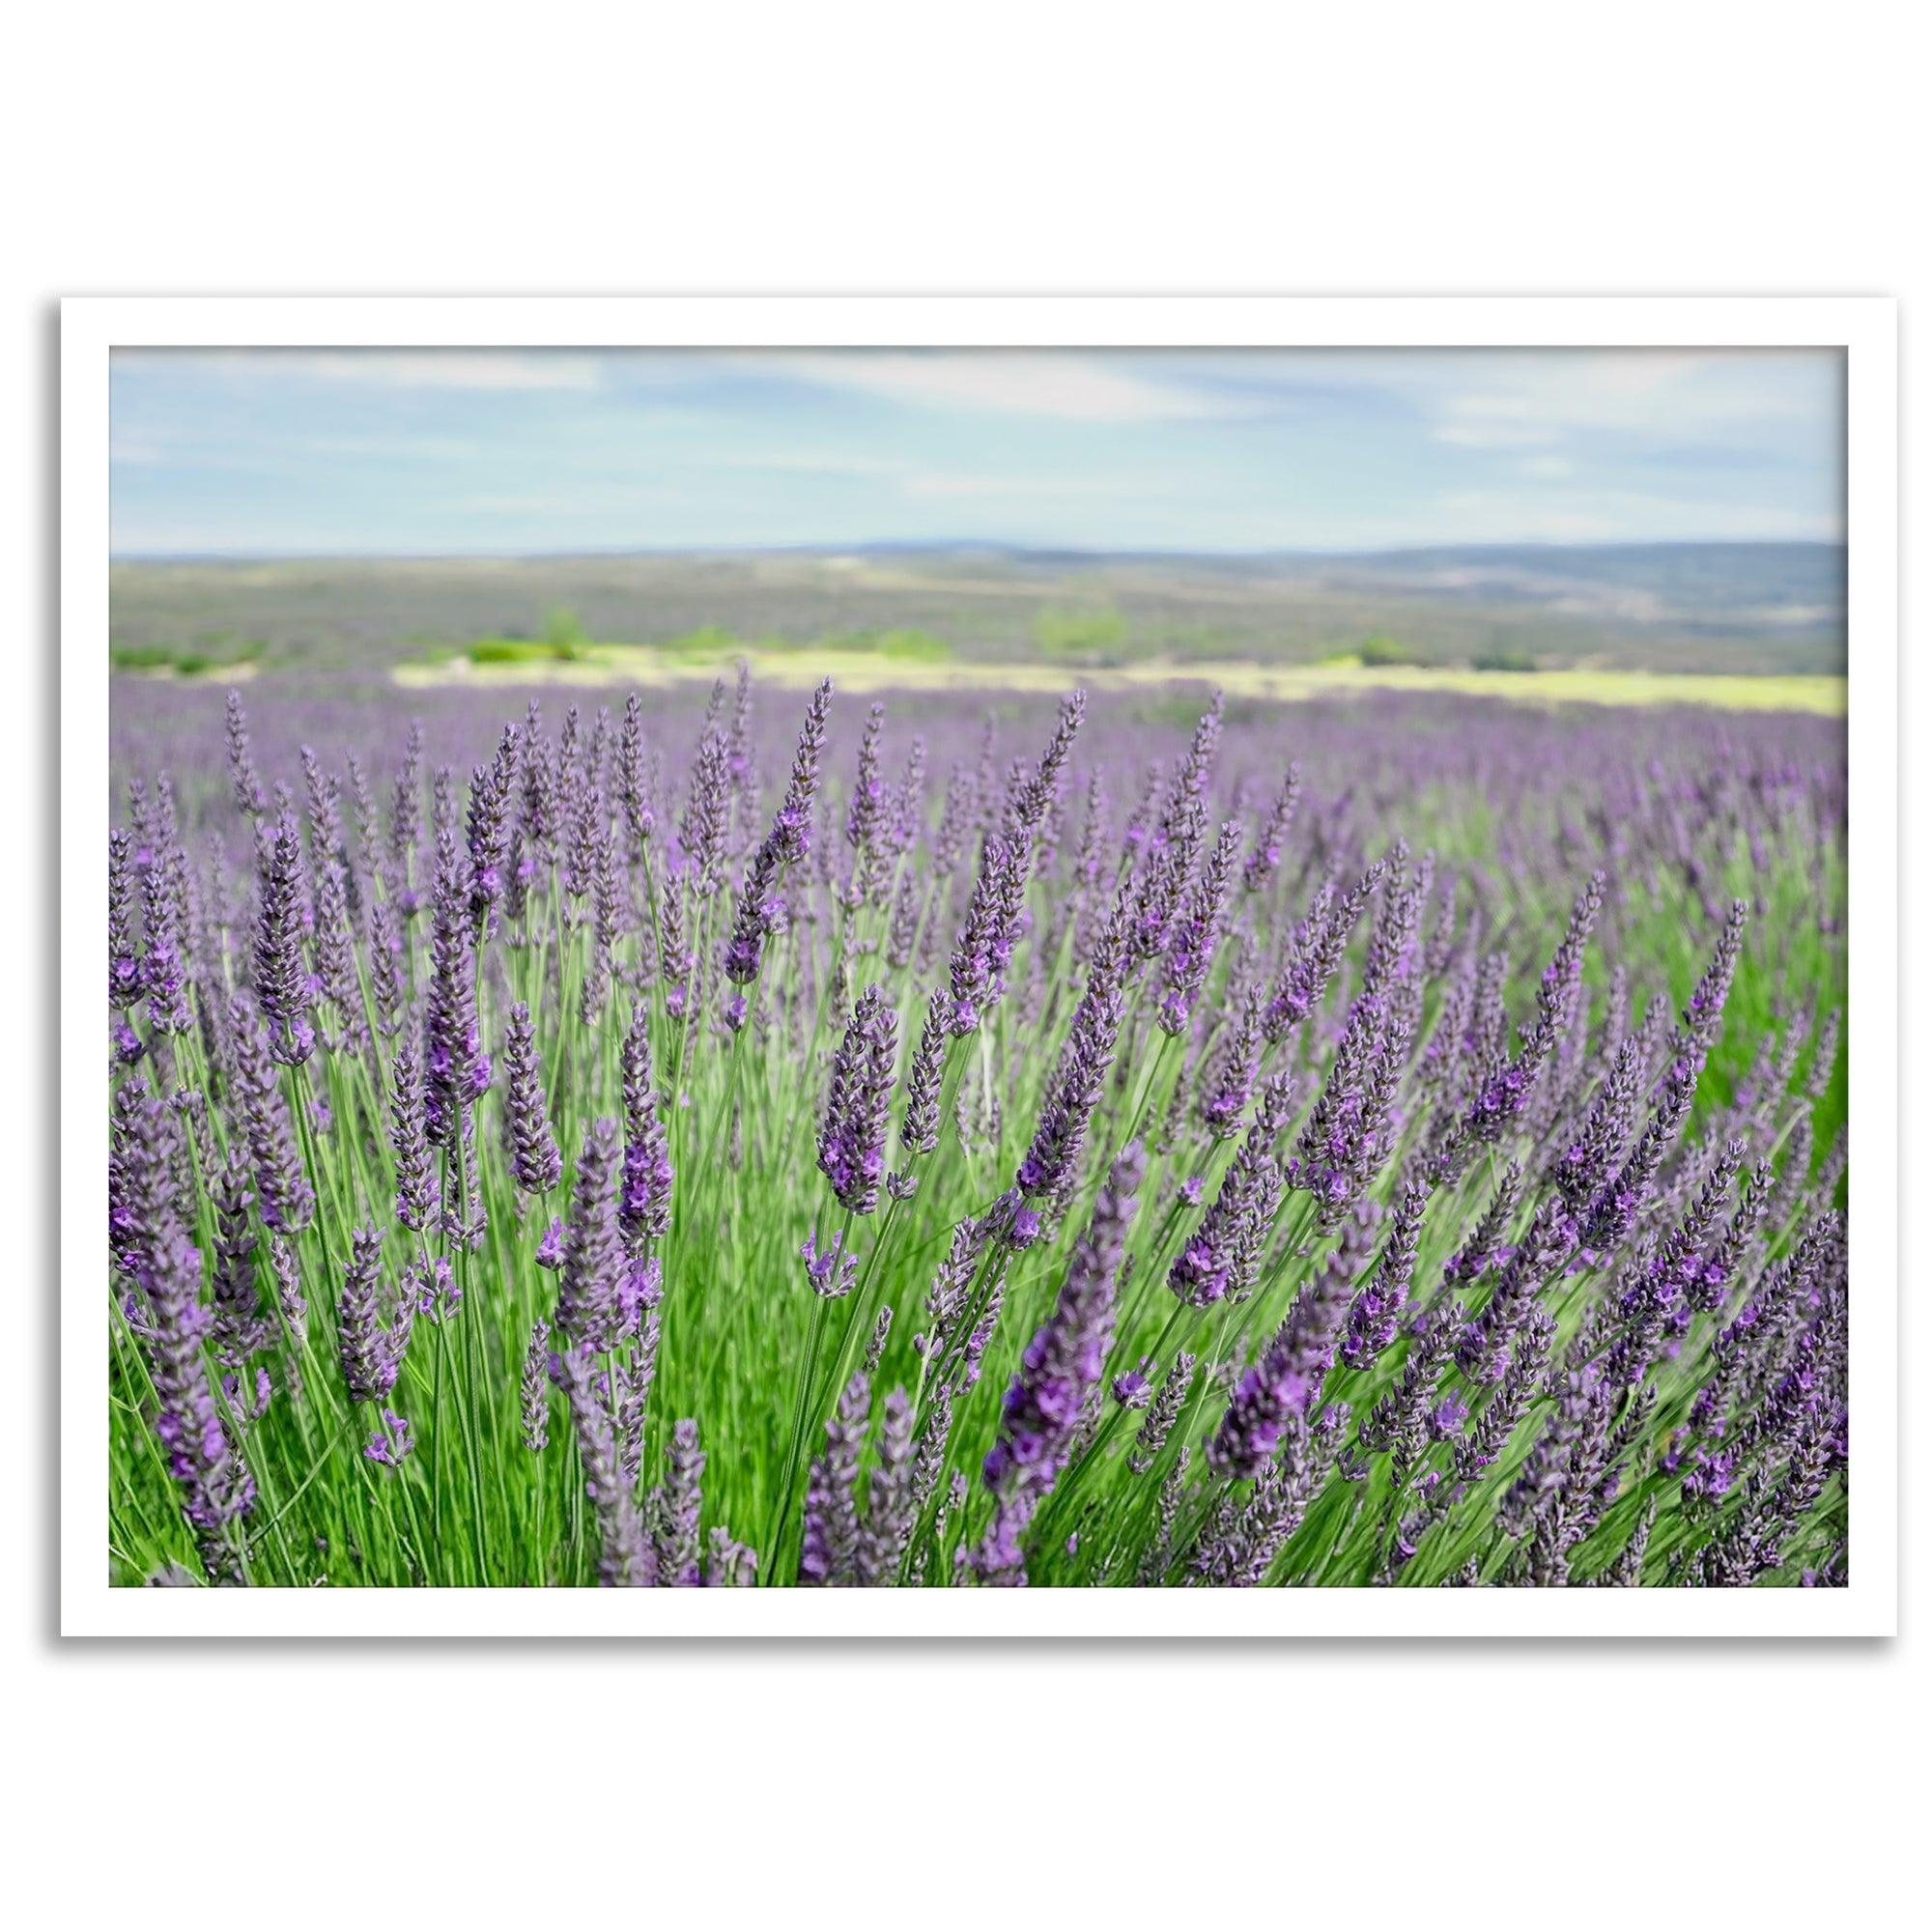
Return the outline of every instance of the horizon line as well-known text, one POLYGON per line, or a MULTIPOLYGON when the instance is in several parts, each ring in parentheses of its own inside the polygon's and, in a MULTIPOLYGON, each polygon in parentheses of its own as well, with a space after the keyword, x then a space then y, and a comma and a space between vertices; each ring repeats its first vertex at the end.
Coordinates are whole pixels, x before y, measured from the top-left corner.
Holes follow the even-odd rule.
POLYGON ((969 553, 1101 559, 1166 558, 1225 560, 1338 560, 1499 552, 1595 553, 1668 550, 1849 549, 1847 537, 1762 537, 1596 539, 1508 538, 1350 547, 1101 547, 980 538, 877 538, 855 543, 618 545, 528 549, 358 549, 109 550, 109 564, 241 564, 285 562, 528 562, 634 557, 725 556, 833 556, 883 552, 924 554, 969 553))

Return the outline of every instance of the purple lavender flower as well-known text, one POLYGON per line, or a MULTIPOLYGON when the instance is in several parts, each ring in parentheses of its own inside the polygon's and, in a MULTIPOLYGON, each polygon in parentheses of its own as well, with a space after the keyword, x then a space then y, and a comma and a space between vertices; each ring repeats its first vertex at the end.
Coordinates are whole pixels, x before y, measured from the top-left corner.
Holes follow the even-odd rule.
POLYGON ((700 901, 714 896, 721 884, 729 808, 728 740, 724 732, 714 727, 705 731, 698 745, 687 803, 679 824, 679 840, 696 893, 700 901))
POLYGON ((860 1582, 861 1525, 857 1477, 869 1406, 869 1382, 863 1371, 854 1375, 841 1394, 836 1413, 825 1425, 826 1447, 811 1464, 808 1478, 799 1577, 801 1584, 847 1588, 860 1582))
POLYGON ((1453 1309, 1433 1308, 1411 1338, 1400 1377, 1357 1424, 1357 1450, 1369 1454, 1391 1452, 1398 1478, 1406 1473, 1421 1454, 1429 1435, 1433 1406, 1458 1331, 1453 1309))
POLYGON ((863 1367, 868 1378, 876 1374, 882 1361, 890 1336, 894 1316, 892 1304, 883 1304, 875 1318, 872 1333, 868 1341, 863 1367))
POLYGON ((687 1418, 674 1424, 668 1453, 668 1476, 662 1497, 656 1545, 657 1580, 671 1587, 689 1587, 700 1584, 700 1554, 701 1481, 706 1463, 696 1422, 687 1418))
POLYGON ((592 1352, 579 1343, 551 1355, 551 1377, 565 1396, 578 1442, 580 1463, 599 1531, 601 1582, 608 1587, 650 1587, 659 1581, 659 1564, 652 1541, 645 1533, 634 1488, 623 1476, 616 1429, 592 1352))
POLYGON ((1747 911, 1743 901, 1735 901, 1711 962, 1683 1011, 1681 1027, 1648 1121, 1623 1163, 1597 1192, 1583 1222, 1580 1245, 1604 1253, 1616 1247, 1628 1233, 1649 1192, 1665 1151, 1689 1118, 1698 1079, 1721 1023, 1721 1014, 1742 947, 1747 911))
POLYGON ((415 1313, 440 1325, 460 1311, 464 1299, 461 1284, 448 1258, 417 1256, 408 1266, 403 1298, 412 1303, 415 1313))
POLYGON ((947 1255, 936 1269, 923 1304, 931 1326, 913 1338, 914 1351, 929 1365, 943 1359, 960 1339, 960 1326, 985 1241, 986 1231, 980 1221, 969 1215, 953 1227, 947 1255))
POLYGON ((1419 1005, 1419 989, 1405 980, 1382 994, 1364 994, 1354 1002, 1329 1071, 1298 1139, 1289 1179, 1313 1196, 1322 1226, 1336 1227, 1367 1190, 1386 1159, 1392 1144, 1389 1117, 1406 1065, 1419 1005))
POLYGON ((612 1346, 620 1330, 619 1281, 623 1260, 616 1193, 619 1139, 614 1122, 599 1118, 587 1128, 577 1169, 571 1218, 564 1235, 555 1324, 570 1342, 602 1353, 612 1346))
POLYGON ((907 1066, 904 1083, 905 1098, 899 1138, 908 1154, 930 1154, 938 1145, 939 1104, 947 1038, 944 995, 932 993, 920 1039, 907 1066))
POLYGON ((1117 976, 1117 954, 1110 948, 1097 954, 1053 1079, 1047 1089, 1036 1133, 1016 1174, 1016 1184, 1025 1194, 1062 1206, 1071 1188, 1080 1152, 1113 1056, 1126 1003, 1117 976))
POLYGON ((439 1209, 438 1190, 430 1155, 424 1094, 416 1054, 407 1037, 398 1044, 392 1065, 389 1130, 396 1176, 396 1217, 403 1227, 419 1233, 429 1228, 439 1209))
POLYGON ((1283 846, 1299 800, 1301 779, 1299 765, 1292 762, 1265 823, 1243 867, 1241 883, 1248 894, 1259 892, 1271 883, 1280 867, 1283 846))
POLYGON ((1340 1254, 1300 1293, 1260 1361, 1242 1376, 1206 1453, 1208 1465, 1219 1477, 1257 1477, 1275 1454, 1292 1420, 1306 1420, 1313 1410, 1334 1352, 1334 1337, 1346 1306, 1349 1270, 1340 1254))
POLYGON ((950 992, 949 1030, 955 1037, 972 1034, 1004 991, 1004 973, 1011 943, 1007 922, 1009 910, 1024 890, 1025 851, 1015 840, 992 835, 985 839, 968 911, 952 954, 950 992))
POLYGON ((916 1476, 912 1407, 904 1389, 894 1389, 885 1397, 876 1446, 876 1459, 867 1492, 865 1521, 861 1529, 857 1556, 857 1577, 863 1585, 888 1588, 896 1582, 918 1510, 914 1494, 916 1476))
POLYGON ((1541 1310, 1512 1333, 1509 1353, 1488 1402, 1476 1417, 1475 1427, 1461 1438, 1456 1450, 1455 1472, 1460 1483, 1466 1484, 1499 1461, 1539 1390, 1547 1367, 1552 1324, 1541 1310))
POLYGON ((412 1426, 409 1419, 386 1407, 382 1410, 382 1429, 365 1446, 363 1453, 369 1460, 390 1467, 399 1467, 413 1450, 414 1440, 412 1426))
POLYGON ((397 1299, 387 1327, 384 1325, 380 1304, 384 1297, 382 1278, 382 1234, 370 1228, 352 1231, 352 1254, 345 1270, 339 1313, 339 1352, 346 1385, 353 1403, 379 1401, 393 1389, 411 1338, 416 1303, 408 1293, 397 1299))
POLYGON ((655 828, 655 817, 649 796, 643 754, 641 699, 636 691, 628 694, 618 757, 618 796, 633 851, 645 845, 655 828))
POLYGON ((581 1023, 588 1030, 596 1027, 611 979, 615 950, 624 914, 621 902, 622 888, 617 875, 615 843, 610 824, 602 823, 595 833, 592 865, 592 941, 580 991, 579 1011, 581 1023))
POLYGON ((1274 1076, 1264 1086, 1255 1120, 1194 1236, 1184 1244, 1169 1274, 1169 1289, 1183 1301, 1200 1307, 1244 1293, 1253 1286, 1254 1270, 1282 1198, 1282 1173, 1271 1150, 1288 1121, 1293 1095, 1293 1082, 1286 1074, 1274 1076))
POLYGON ((531 1454, 541 1454, 549 1444, 549 1384, 548 1365, 550 1325, 540 1317, 532 1326, 520 1381, 520 1407, 523 1441, 531 1454))
POLYGON ((998 1494, 1024 1488, 1042 1492, 1051 1489, 1070 1454, 1074 1433, 1091 1395, 1098 1389, 1114 1325, 1116 1283, 1147 1162, 1140 1143, 1133 1142, 1118 1156, 1096 1200, 1092 1225, 1076 1245, 1055 1309, 1030 1342, 1004 1402, 999 1438, 985 1460, 982 1474, 987 1487, 998 1494))
POLYGON ((266 810, 266 802, 253 760, 246 717, 238 692, 231 688, 225 696, 225 719, 232 791, 238 810, 250 819, 259 817, 266 810))
POLYGON ((314 1033, 306 1018, 310 1005, 309 979, 300 949, 305 889, 301 844, 292 804, 283 791, 274 822, 259 827, 257 865, 257 918, 254 955, 256 996, 268 1026, 270 1057, 284 1065, 298 1065, 307 1060, 314 1047, 314 1033))
POLYGON ((828 678, 819 685, 808 710, 784 798, 769 832, 748 868, 739 895, 734 929, 724 956, 725 977, 742 985, 756 980, 761 965, 763 943, 784 909, 779 892, 785 870, 805 858, 809 852, 811 803, 817 784, 833 686, 828 678))
POLYGON ((1176 775, 1159 820, 1148 841, 1137 889, 1133 948, 1138 958, 1152 958, 1160 955, 1194 863, 1206 823, 1205 794, 1219 753, 1223 719, 1223 694, 1217 690, 1196 729, 1189 751, 1176 775))
POLYGON ((1415 1266, 1429 1189, 1425 1183, 1413 1180, 1405 1191, 1378 1267, 1350 1303, 1339 1359, 1351 1370, 1368 1369, 1394 1341, 1415 1266))
POLYGON ((1213 1139, 1226 1139, 1239 1132, 1241 1120, 1252 1097, 1261 1064, 1264 1005, 1261 990, 1254 987, 1242 1001, 1237 1023, 1207 1061, 1200 1081, 1202 1122, 1213 1139))
POLYGON ((513 1155, 512 1166, 518 1186, 528 1194, 547 1195, 561 1178, 561 1158, 550 1122, 543 1088, 534 1030, 527 1005, 520 1002, 511 1007, 504 1044, 505 1106, 513 1155))
POLYGON ((858 767, 848 806, 845 837, 854 853, 850 902, 861 905, 870 899, 877 858, 876 843, 885 813, 886 794, 879 773, 879 741, 885 718, 885 705, 876 701, 869 707, 858 753, 858 767))
POLYGON ((420 767, 424 734, 420 721, 411 721, 405 748, 394 778, 391 795, 388 853, 389 870, 399 895, 409 889, 412 860, 420 832, 420 767))
POLYGON ((845 1249, 843 1229, 835 1235, 829 1246, 819 1249, 815 1229, 801 1247, 800 1253, 806 1264, 806 1273, 815 1293, 827 1298, 841 1298, 850 1293, 855 1283, 859 1257, 856 1251, 845 1249))
POLYGON ((1039 831, 1046 820, 1059 789, 1062 775, 1086 713, 1086 693, 1077 689, 1062 699, 1054 732, 1035 773, 1020 785, 1014 796, 1009 817, 1009 832, 1023 840, 1039 831))
POLYGON ((155 1425, 169 1471, 180 1488, 184 1515, 197 1536, 205 1567, 216 1582, 242 1581, 239 1558, 228 1525, 253 1508, 254 1483, 220 1419, 201 1345, 210 1325, 210 1312, 200 1303, 201 1257, 184 1234, 178 1215, 174 1175, 179 1163, 178 1124, 166 1105, 137 1090, 121 1101, 110 1197, 120 1220, 122 1262, 133 1281, 142 1318, 137 1328, 157 1404, 155 1425))
POLYGON ((512 801, 517 789, 521 741, 516 725, 505 725, 493 763, 487 768, 478 766, 472 775, 467 821, 470 911, 475 938, 482 939, 493 910, 504 894, 504 867, 510 830, 512 801))
POLYGON ((158 1035, 176 1036, 185 1033, 194 1021, 186 996, 190 920, 185 856, 169 827, 161 833, 166 841, 158 845, 142 883, 145 952, 139 977, 151 1025, 158 1035))
POLYGON ((668 1152, 668 1139, 659 1113, 659 1095, 654 1088, 646 1009, 640 1005, 635 1011, 620 1052, 627 1138, 624 1153, 619 1215, 627 1250, 637 1254, 645 1240, 664 1238, 669 1232, 674 1173, 668 1152))
POLYGON ((1350 939, 1382 876, 1381 867, 1371 867, 1349 893, 1338 897, 1333 878, 1323 881, 1296 930, 1264 1014, 1264 1035, 1270 1045, 1278 1044, 1314 1012, 1338 970, 1350 939))
POLYGON ((452 836, 446 832, 439 838, 439 866, 432 910, 431 975, 426 1005, 424 1075, 427 1128, 432 1144, 453 1148, 464 1132, 470 1106, 491 1085, 491 1059, 483 1051, 475 999, 475 967, 464 867, 457 856, 452 836))
POLYGON ((1538 988, 1538 1020, 1517 1056, 1496 1062, 1484 1077, 1463 1125, 1463 1138, 1470 1146, 1493 1145, 1523 1114, 1537 1073, 1555 1048, 1579 989, 1582 954, 1602 903, 1605 880, 1600 872, 1592 877, 1577 898, 1567 928, 1538 988))
POLYGON ((232 1152, 211 1188, 216 1214, 216 1235, 211 1284, 213 1303, 213 1338, 218 1357, 226 1364, 238 1366, 271 1340, 271 1327, 262 1314, 256 1268, 256 1239, 249 1213, 254 1204, 247 1163, 239 1150, 232 1152))
POLYGON ((229 1037, 233 1065, 234 1101, 245 1132, 263 1221, 271 1231, 294 1235, 307 1226, 315 1208, 315 1195, 295 1144, 292 1120, 271 1057, 271 1045, 252 1006, 239 994, 231 1005, 229 1037))
POLYGON ((1219 928, 1239 835, 1239 826, 1232 821, 1224 824, 1183 913, 1169 924, 1165 945, 1164 975, 1165 988, 1156 1014, 1157 1025, 1172 1037, 1186 1028, 1206 979, 1219 928))
POLYGON ((551 1270, 560 1269, 563 1264, 565 1249, 565 1232, 562 1217, 553 1217, 539 1241, 535 1256, 537 1265, 551 1270))
POLYGON ((122 1011, 132 1007, 142 996, 142 976, 131 923, 129 904, 132 888, 132 844, 127 831, 116 827, 109 835, 108 885, 109 893, 108 932, 109 974, 108 990, 110 1007, 122 1011))
POLYGON ((830 1087, 818 1143, 818 1164, 841 1205, 854 1214, 870 1214, 876 1208, 882 1175, 894 1070, 896 1055, 896 1017, 878 986, 868 985, 859 1000, 833 1063, 830 1087))
POLYGON ((403 1029, 406 995, 403 942, 396 922, 395 902, 386 897, 378 898, 369 906, 369 941, 365 954, 378 1029, 384 1038, 394 1038, 403 1029))

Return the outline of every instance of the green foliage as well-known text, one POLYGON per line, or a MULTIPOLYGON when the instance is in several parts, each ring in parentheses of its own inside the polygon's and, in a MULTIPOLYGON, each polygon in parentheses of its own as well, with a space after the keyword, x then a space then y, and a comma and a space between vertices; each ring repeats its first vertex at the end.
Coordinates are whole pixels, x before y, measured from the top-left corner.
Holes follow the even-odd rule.
POLYGON ((1041 650, 1057 658, 1093 662, 1120 656, 1127 644, 1128 629, 1124 615, 1115 607, 1075 607, 1048 605, 1037 612, 1034 626, 1034 640, 1041 650))
POLYGON ((547 611, 544 623, 544 641, 554 655, 561 658, 573 658, 580 655, 586 639, 582 626, 575 610, 568 606, 557 606, 547 611))
POLYGON ((175 668, 176 647, 164 644, 143 645, 110 645, 110 660, 115 668, 136 670, 151 670, 175 668))
POLYGON ((1378 634, 1364 639, 1351 654, 1365 668, 1426 667, 1432 662, 1428 655, 1417 648, 1385 635, 1378 634))
MULTIPOLYGON (((952 645, 933 633, 913 626, 839 633, 812 639, 776 637, 748 638, 727 627, 711 624, 651 642, 648 649, 668 656, 710 664, 761 655, 833 651, 870 654, 895 663, 944 663, 952 659, 952 645)), ((548 619, 542 639, 532 639, 511 630, 473 641, 463 654, 477 665, 514 665, 585 661, 596 647, 576 627, 574 612, 556 611, 548 619)), ((422 653, 429 662, 439 661, 436 649, 422 653)))
POLYGON ((141 672, 170 672, 179 676, 196 676, 212 670, 231 670, 238 666, 257 662, 268 648, 262 639, 248 639, 231 642, 224 633, 200 637, 192 646, 162 642, 141 644, 110 643, 110 664, 115 669, 141 672))
POLYGON ((1535 673, 1539 668, 1537 660, 1528 652, 1519 648, 1506 646, 1492 646, 1477 652, 1470 659, 1471 668, 1477 670, 1520 673, 1535 673))
POLYGON ((570 642, 497 637, 477 640, 469 647, 467 654, 471 662, 480 665, 529 664, 579 660, 585 654, 582 645, 570 642))
POLYGON ((939 663, 949 661, 952 655, 952 646, 946 640, 923 630, 907 628, 884 631, 873 635, 872 648, 881 656, 895 662, 939 663))
POLYGON ((484 666, 573 662, 585 658, 590 644, 574 609, 559 605, 546 614, 541 638, 532 639, 516 626, 471 642, 464 653, 471 663, 484 666))
POLYGON ((685 634, 654 643, 653 648, 667 653, 710 659, 723 659, 735 656, 746 648, 744 640, 730 630, 714 625, 705 625, 685 634))

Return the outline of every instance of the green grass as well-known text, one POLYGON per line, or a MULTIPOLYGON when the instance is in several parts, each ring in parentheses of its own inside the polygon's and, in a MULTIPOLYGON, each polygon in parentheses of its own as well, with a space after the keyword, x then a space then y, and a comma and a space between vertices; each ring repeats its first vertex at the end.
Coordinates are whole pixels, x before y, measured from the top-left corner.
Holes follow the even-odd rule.
POLYGON ((505 638, 490 638, 476 640, 467 647, 467 655, 470 663, 487 666, 523 666, 579 662, 587 655, 585 644, 572 639, 544 640, 505 638))
POLYGON ((1366 639, 1350 652, 1340 654, 1335 662, 1350 663, 1371 669, 1383 669, 1396 667, 1428 667, 1432 661, 1426 654, 1414 646, 1385 635, 1377 635, 1366 639))
POLYGON ((109 648, 110 666, 117 670, 140 673, 196 677, 215 669, 232 676, 240 668, 255 666, 267 652, 268 645, 259 639, 236 640, 217 635, 187 645, 173 643, 111 643, 109 648))
POLYGON ((1034 623, 1034 641, 1047 656, 1069 663, 1103 664, 1116 661, 1128 646, 1128 623, 1121 611, 1110 605, 1092 607, 1046 606, 1037 613, 1034 623))

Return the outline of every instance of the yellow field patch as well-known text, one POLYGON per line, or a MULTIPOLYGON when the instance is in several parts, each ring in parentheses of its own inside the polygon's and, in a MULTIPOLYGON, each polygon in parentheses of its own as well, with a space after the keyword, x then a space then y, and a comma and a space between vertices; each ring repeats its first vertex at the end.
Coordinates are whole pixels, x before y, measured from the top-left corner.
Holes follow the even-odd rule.
POLYGON ((1230 696, 1299 701, 1389 690, 1471 695, 1538 704, 1587 703, 1617 705, 1689 704, 1738 710, 1782 710, 1835 716, 1846 709, 1846 680, 1835 676, 1689 674, 1581 668, 1527 672, 1403 667, 1367 667, 1350 661, 1270 667, 1242 661, 1152 661, 1097 668, 1043 659, 1017 663, 923 662, 855 650, 750 648, 712 655, 615 643, 584 645, 580 658, 479 665, 465 657, 397 666, 394 682, 408 688, 546 684, 587 687, 704 685, 728 672, 742 655, 760 683, 808 689, 829 674, 842 690, 943 693, 996 690, 1059 694, 1076 683, 1094 691, 1159 690, 1179 682, 1221 687, 1230 696))

